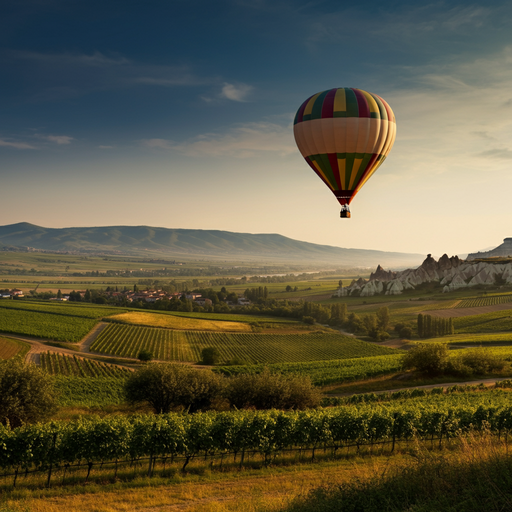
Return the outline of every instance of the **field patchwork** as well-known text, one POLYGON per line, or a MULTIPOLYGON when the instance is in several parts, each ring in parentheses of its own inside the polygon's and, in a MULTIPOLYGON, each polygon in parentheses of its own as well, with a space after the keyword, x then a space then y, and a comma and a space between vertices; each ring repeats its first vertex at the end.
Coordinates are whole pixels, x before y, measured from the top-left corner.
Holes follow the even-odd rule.
POLYGON ((222 362, 236 359, 251 363, 272 363, 313 361, 373 356, 394 353, 394 350, 335 333, 281 334, 234 333, 182 331, 115 324, 111 324, 102 332, 91 346, 91 351, 128 357, 136 357, 142 349, 150 350, 156 359, 197 362, 201 359, 201 351, 208 347, 215 347, 220 351, 222 362))

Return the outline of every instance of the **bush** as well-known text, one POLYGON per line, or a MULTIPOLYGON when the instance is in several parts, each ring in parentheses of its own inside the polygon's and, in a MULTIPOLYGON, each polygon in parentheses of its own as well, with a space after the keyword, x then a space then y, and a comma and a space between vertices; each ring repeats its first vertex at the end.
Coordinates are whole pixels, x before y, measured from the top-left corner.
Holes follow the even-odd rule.
POLYGON ((207 365, 214 365, 219 362, 220 358, 220 353, 218 349, 214 347, 206 347, 208 348, 204 348, 201 352, 202 364, 207 365))
POLYGON ((33 423, 47 419, 57 408, 57 393, 50 377, 39 368, 32 364, 25 364, 18 357, 0 363, 0 423, 14 428, 27 423, 33 423))
POLYGON ((153 353, 147 349, 142 349, 139 353, 137 357, 140 361, 144 362, 148 362, 152 360, 153 358, 153 353))
POLYGON ((390 337, 390 335, 385 331, 379 329, 379 328, 375 327, 371 329, 368 332, 369 337, 376 341, 384 341, 390 337))
POLYGON ((502 371, 507 365, 506 361, 503 360, 482 348, 476 348, 471 350, 465 351, 459 354, 450 360, 447 370, 452 374, 464 376, 479 375, 484 375, 489 373, 502 371))
POLYGON ((412 328, 408 326, 403 326, 398 332, 398 333, 401 338, 410 339, 412 338, 413 332, 412 328))
POLYGON ((267 368, 261 374, 244 374, 229 378, 223 395, 229 400, 231 405, 239 409, 245 408, 266 409, 305 409, 319 406, 321 398, 321 392, 313 386, 309 377, 297 376, 286 376, 279 374, 271 374, 267 368))
POLYGON ((315 318, 314 318, 310 316, 304 316, 302 319, 303 322, 308 324, 313 325, 316 323, 315 318))
POLYGON ((447 366, 449 354, 447 346, 441 343, 420 343, 409 350, 406 354, 403 361, 403 367, 406 369, 413 369, 428 375, 435 375, 443 373, 447 366))
POLYGON ((172 409, 180 407, 191 412, 208 409, 212 403, 221 393, 224 378, 208 370, 200 370, 176 363, 151 363, 138 370, 129 377, 125 385, 125 396, 130 403, 144 402, 149 403, 156 413, 169 413, 172 409))

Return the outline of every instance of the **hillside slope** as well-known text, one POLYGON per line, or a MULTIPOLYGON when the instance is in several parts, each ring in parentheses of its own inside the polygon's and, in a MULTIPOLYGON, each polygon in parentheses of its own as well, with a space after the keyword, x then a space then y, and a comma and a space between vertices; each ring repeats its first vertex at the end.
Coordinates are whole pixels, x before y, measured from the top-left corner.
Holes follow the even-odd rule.
POLYGON ((176 257, 192 256, 197 257, 221 257, 233 259, 264 259, 268 260, 335 264, 341 266, 372 266, 379 263, 397 267, 420 263, 423 257, 417 254, 397 253, 370 250, 348 249, 299 241, 277 234, 254 234, 212 230, 173 229, 144 226, 124 226, 69 228, 46 228, 27 223, 0 226, 0 248, 15 247, 54 251, 138 254, 158 253, 159 256, 176 257))

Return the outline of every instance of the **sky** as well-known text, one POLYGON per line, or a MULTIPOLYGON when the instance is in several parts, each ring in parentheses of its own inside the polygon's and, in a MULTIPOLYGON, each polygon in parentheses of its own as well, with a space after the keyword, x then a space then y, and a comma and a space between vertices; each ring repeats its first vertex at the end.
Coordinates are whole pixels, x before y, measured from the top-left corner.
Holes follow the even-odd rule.
POLYGON ((25 221, 45 227, 144 225, 172 228, 211 229, 248 233, 276 233, 299 240, 340 247, 452 256, 494 247, 512 235, 512 5, 511 1, 461 2, 302 0, 101 0, 13 0, 3 3, 0 30, 0 226, 25 221), (340 219, 337 200, 301 157, 293 137, 293 117, 303 101, 315 93, 335 87, 355 87, 380 95, 389 103, 397 118, 397 138, 390 155, 351 203, 352 219, 340 219))

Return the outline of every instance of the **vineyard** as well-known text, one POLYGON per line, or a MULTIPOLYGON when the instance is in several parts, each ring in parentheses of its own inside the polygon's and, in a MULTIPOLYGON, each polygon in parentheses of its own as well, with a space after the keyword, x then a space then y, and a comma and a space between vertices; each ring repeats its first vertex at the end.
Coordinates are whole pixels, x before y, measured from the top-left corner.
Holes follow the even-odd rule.
POLYGON ((45 312, 37 312, 30 310, 7 308, 2 308, 0 316, 0 332, 33 336, 59 341, 70 342, 79 342, 94 326, 96 322, 95 319, 57 314, 52 314, 45 312))
POLYGON ((280 334, 230 333, 182 331, 113 324, 105 328, 91 346, 91 351, 135 358, 142 349, 149 350, 158 360, 200 361, 202 348, 217 347, 223 361, 228 361, 236 358, 251 363, 271 363, 313 361, 373 356, 395 353, 393 349, 378 346, 335 333, 280 334))
POLYGON ((54 375, 53 379, 55 386, 59 393, 59 405, 63 407, 78 407, 95 408, 120 404, 125 403, 124 388, 125 379, 117 377, 92 377, 86 378, 74 376, 54 375))
POLYGON ((214 368, 216 371, 225 375, 236 375, 244 373, 260 373, 267 367, 272 373, 292 374, 310 377, 313 384, 320 386, 331 384, 365 379, 400 371, 402 367, 402 354, 396 353, 389 355, 325 361, 318 361, 302 363, 286 363, 265 365, 237 366, 226 366, 214 368))
POLYGON ((512 310, 508 311, 499 311, 477 315, 466 316, 454 318, 453 321, 454 327, 457 334, 466 333, 512 331, 512 310))
POLYGON ((127 311, 126 308, 112 307, 84 304, 75 305, 74 303, 60 303, 12 301, 0 302, 0 310, 4 310, 11 309, 23 311, 29 311, 37 313, 48 313, 54 315, 72 316, 93 319, 99 319, 103 317, 122 312, 127 311))
POLYGON ((23 342, 16 340, 0 337, 0 360, 4 359, 9 359, 17 355, 23 358, 28 351, 29 351, 30 347, 29 345, 23 342))
POLYGON ((483 297, 467 299, 460 300, 458 304, 453 307, 458 308, 472 308, 476 307, 489 306, 506 303, 512 302, 512 293, 507 295, 500 295, 483 297))
POLYGON ((151 477, 157 459, 166 464, 179 463, 183 470, 194 457, 223 459, 228 454, 239 458, 239 465, 243 466, 245 455, 259 454, 267 463, 275 456, 288 450, 311 451, 313 459, 316 451, 329 449, 332 454, 341 454, 344 448, 387 443, 392 451, 396 442, 406 442, 415 439, 434 441, 440 446, 444 440, 477 430, 489 431, 499 436, 509 435, 512 428, 512 409, 508 393, 495 391, 491 393, 469 394, 461 399, 456 396, 430 396, 425 400, 415 400, 383 405, 373 403, 306 411, 244 411, 199 413, 190 415, 173 413, 164 415, 117 416, 33 425, 10 430, 0 425, 0 466, 15 484, 18 473, 25 474, 32 470, 46 470, 49 484, 53 470, 66 470, 72 465, 81 465, 88 476, 93 467, 109 462, 136 461, 146 459, 147 473, 151 477))
POLYGON ((129 370, 113 365, 95 361, 88 358, 83 358, 75 356, 69 356, 53 352, 40 353, 41 363, 41 367, 48 373, 52 375, 62 375, 84 377, 104 377, 125 378, 131 373, 129 370))

